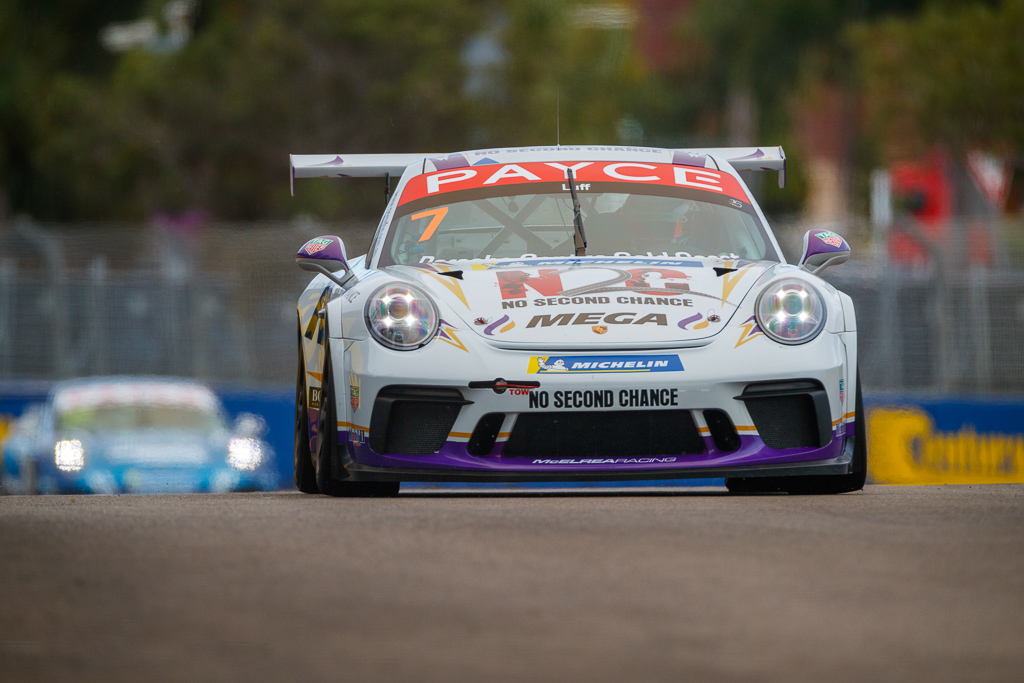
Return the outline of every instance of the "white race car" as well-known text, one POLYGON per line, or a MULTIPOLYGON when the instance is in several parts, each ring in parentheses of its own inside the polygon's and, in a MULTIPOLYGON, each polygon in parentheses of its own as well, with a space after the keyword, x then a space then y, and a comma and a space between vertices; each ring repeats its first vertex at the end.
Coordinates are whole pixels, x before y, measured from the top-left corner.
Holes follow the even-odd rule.
POLYGON ((298 249, 298 266, 318 274, 300 296, 297 319, 298 353, 294 463, 296 484, 302 492, 336 495, 394 495, 403 481, 525 482, 723 478, 731 492, 841 493, 863 489, 866 470, 865 434, 857 369, 856 320, 851 299, 814 274, 849 257, 849 246, 839 235, 818 229, 806 233, 800 265, 789 265, 738 170, 777 170, 784 185, 785 157, 780 147, 674 150, 613 147, 552 147, 483 150, 443 155, 292 155, 292 188, 296 178, 381 176, 400 176, 367 254, 350 260, 338 236, 315 237, 298 249))

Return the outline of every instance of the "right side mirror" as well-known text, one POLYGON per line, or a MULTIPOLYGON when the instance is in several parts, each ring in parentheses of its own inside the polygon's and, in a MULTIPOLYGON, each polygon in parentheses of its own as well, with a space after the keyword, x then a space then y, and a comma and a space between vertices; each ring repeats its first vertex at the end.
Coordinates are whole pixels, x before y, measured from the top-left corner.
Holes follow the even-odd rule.
POLYGON ((804 234, 802 254, 799 266, 812 274, 816 274, 827 267, 840 264, 848 260, 851 252, 848 244, 841 236, 833 232, 825 230, 809 230, 804 234))
POLYGON ((295 260, 300 269, 325 275, 341 287, 352 276, 350 267, 347 262, 345 248, 342 240, 338 236, 328 235, 314 238, 308 241, 298 250, 295 260), (337 273, 348 273, 340 279, 337 273))

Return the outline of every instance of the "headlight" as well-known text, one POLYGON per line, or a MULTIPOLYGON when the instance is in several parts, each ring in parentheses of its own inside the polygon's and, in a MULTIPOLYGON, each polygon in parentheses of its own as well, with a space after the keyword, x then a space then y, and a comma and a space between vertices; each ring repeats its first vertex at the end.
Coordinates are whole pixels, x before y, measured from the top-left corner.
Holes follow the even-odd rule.
POLYGON ((251 438, 232 438, 229 443, 228 452, 228 464, 234 468, 240 470, 255 470, 261 463, 263 459, 263 446, 259 439, 251 438))
POLYGON ((798 344, 805 343, 815 338, 824 327, 826 311, 822 296, 809 284, 799 279, 785 279, 770 283, 759 295, 756 305, 756 316, 758 324, 763 332, 772 339, 783 344, 798 344))
POLYGON ((84 466, 84 448, 82 442, 76 439, 71 440, 63 440, 56 442, 54 450, 54 459, 56 467, 63 472, 73 472, 81 470, 84 466))
POLYGON ((365 311, 367 324, 373 337, 384 346, 397 350, 413 350, 426 344, 434 337, 438 329, 439 319, 436 307, 431 299, 423 292, 413 286, 398 284, 390 284, 380 288, 368 299, 365 311))

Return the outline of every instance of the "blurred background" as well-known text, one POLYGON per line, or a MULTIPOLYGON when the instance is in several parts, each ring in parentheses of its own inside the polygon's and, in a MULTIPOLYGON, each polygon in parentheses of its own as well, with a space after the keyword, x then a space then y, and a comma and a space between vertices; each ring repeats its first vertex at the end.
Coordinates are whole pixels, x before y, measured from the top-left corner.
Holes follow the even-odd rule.
POLYGON ((308 277, 292 265, 297 246, 319 234, 339 234, 352 254, 364 253, 385 202, 384 187, 374 180, 308 183, 289 196, 288 153, 444 152, 489 147, 563 143, 671 147, 783 145, 789 158, 788 187, 779 190, 772 173, 747 177, 791 261, 797 261, 803 232, 824 227, 844 235, 855 250, 850 262, 824 275, 857 301, 863 385, 879 425, 871 456, 908 461, 875 480, 928 475, 937 481, 1024 481, 1024 155, 1024 0, 560 0, 108 0, 6 0, 0 4, 0 433, 56 379, 130 373, 184 376, 211 383, 235 410, 263 411, 278 454, 290 452, 295 301, 308 277))

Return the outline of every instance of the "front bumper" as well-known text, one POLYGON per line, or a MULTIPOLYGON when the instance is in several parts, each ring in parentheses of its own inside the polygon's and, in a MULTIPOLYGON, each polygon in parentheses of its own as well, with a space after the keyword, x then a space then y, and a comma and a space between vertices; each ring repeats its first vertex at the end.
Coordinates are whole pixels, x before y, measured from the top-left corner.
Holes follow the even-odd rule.
MULTIPOLYGON (((338 417, 339 442, 348 446, 342 460, 352 480, 443 481, 586 481, 673 478, 847 474, 851 463, 854 391, 847 391, 855 371, 847 360, 845 333, 823 333, 814 342, 798 347, 784 347, 763 337, 743 346, 723 338, 704 347, 650 352, 650 356, 676 355, 681 369, 662 372, 536 373, 538 352, 499 350, 482 343, 445 344, 436 342, 415 352, 391 352, 372 342, 331 339, 348 352, 332 354, 338 417), (657 416, 689 412, 703 446, 689 451, 629 453, 599 445, 584 453, 561 454, 557 457, 531 457, 520 451, 509 457, 509 441, 521 414, 554 412, 597 413, 610 409, 616 412, 646 411, 657 416), (818 414, 826 423, 824 439, 798 447, 770 447, 744 401, 736 399, 754 383, 773 381, 787 383, 795 380, 816 383, 822 391, 824 403, 818 414), (379 398, 395 387, 429 387, 453 392, 462 399, 453 422, 436 449, 420 454, 382 446, 379 398), (540 381, 537 390, 508 390, 500 394, 490 389, 471 389, 468 382, 498 379, 540 381), (483 453, 469 446, 484 417, 498 414, 500 423, 492 446, 483 453), (723 413, 735 429, 736 443, 724 449, 709 425, 709 411, 723 413), (672 400, 654 406, 632 399, 637 390, 656 391, 672 400), (607 396, 612 405, 585 400, 588 394, 607 396), (538 398, 541 392, 548 396, 545 404, 538 398)), ((422 430, 423 424, 398 424, 401 429, 422 430)), ((317 410, 310 409, 311 428, 315 429, 317 410)), ((622 433, 607 441, 622 445, 622 433)))

